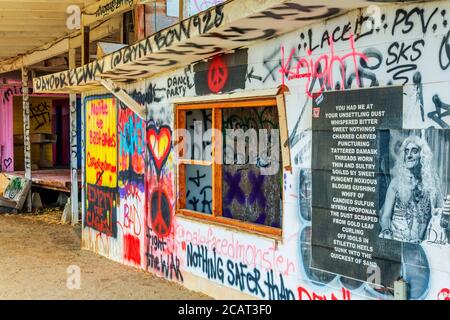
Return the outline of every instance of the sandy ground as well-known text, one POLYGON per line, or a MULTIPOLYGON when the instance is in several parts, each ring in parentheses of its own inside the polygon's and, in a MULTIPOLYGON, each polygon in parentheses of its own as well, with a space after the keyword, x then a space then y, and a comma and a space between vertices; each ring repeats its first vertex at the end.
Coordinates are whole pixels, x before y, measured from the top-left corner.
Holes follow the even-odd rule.
POLYGON ((61 213, 47 213, 43 215, 10 215, 0 214, 0 299, 149 299, 181 299, 185 300, 200 299, 210 299, 205 295, 190 291, 175 283, 164 280, 143 271, 122 265, 85 250, 80 250, 80 228, 59 224, 61 213), (81 273, 81 285, 79 290, 71 290, 67 288, 67 268, 71 265, 76 265, 80 267, 81 273))

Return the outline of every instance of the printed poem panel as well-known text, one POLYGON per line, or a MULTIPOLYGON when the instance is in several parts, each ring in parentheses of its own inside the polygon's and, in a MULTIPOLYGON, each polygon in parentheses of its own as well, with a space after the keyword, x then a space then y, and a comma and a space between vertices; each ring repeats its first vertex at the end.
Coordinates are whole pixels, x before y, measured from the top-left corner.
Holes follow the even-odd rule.
POLYGON ((381 189, 385 188, 384 177, 380 172, 380 167, 383 163, 380 150, 384 146, 380 129, 391 128, 402 128, 402 99, 403 91, 401 87, 384 88, 326 92, 314 99, 312 118, 313 139, 312 164, 312 252, 311 267, 345 276, 350 278, 384 285, 393 288, 393 283, 400 275, 401 247, 394 242, 379 238, 379 214, 382 205, 379 200, 381 189))

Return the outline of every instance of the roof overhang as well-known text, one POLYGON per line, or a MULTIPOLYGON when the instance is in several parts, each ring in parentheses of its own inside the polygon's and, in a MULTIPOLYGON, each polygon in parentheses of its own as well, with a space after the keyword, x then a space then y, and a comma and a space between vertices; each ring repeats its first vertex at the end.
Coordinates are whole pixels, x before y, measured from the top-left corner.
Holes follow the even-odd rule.
POLYGON ((133 45, 123 48, 100 59, 81 67, 37 78, 33 82, 35 92, 58 92, 65 93, 85 91, 100 87, 99 79, 109 79, 119 82, 147 78, 153 75, 182 67, 207 58, 219 53, 225 52, 286 33, 318 21, 342 14, 350 10, 371 5, 374 1, 356 0, 337 1, 333 0, 322 0, 318 6, 317 0, 240 0, 226 2, 182 21, 151 36, 133 45))

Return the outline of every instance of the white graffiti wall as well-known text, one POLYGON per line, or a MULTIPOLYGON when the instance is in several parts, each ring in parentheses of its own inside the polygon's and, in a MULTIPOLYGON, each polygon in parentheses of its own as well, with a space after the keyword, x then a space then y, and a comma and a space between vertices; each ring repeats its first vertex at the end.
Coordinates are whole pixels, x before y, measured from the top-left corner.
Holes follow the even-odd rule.
MULTIPOLYGON (((433 128, 448 137, 450 121, 450 1, 429 1, 425 3, 380 6, 370 20, 367 10, 357 10, 246 48, 126 87, 127 92, 149 110, 146 121, 139 119, 117 101, 101 92, 91 92, 85 95, 86 144, 96 143, 96 139, 89 140, 89 130, 115 133, 114 143, 104 143, 98 155, 87 159, 87 183, 92 184, 91 197, 87 191, 83 236, 84 247, 122 263, 137 266, 171 280, 183 282, 190 288, 196 288, 195 280, 185 275, 191 274, 230 289, 262 299, 393 299, 392 293, 367 282, 311 268, 311 236, 313 224, 311 173, 313 168, 312 107, 327 92, 403 85, 402 131, 433 128), (171 141, 175 116, 172 100, 176 98, 276 88, 283 84, 287 86, 286 105, 292 172, 283 170, 282 241, 179 217, 175 213, 175 163, 171 141), (107 213, 95 215, 100 209, 90 205, 100 199, 108 205, 107 213), (109 161, 110 177, 98 169, 106 166, 105 158, 109 161), (213 68, 226 69, 226 78, 218 76, 213 68), (88 123, 90 115, 95 119, 88 123)), ((401 244, 401 274, 410 285, 409 299, 444 299, 450 297, 450 245, 445 240, 445 227, 440 221, 442 236, 430 235, 419 244, 401 244)), ((434 138, 437 134, 429 134, 428 138, 438 162, 448 166, 447 159, 437 154, 449 152, 447 138, 434 138)), ((197 289, 214 296, 214 286, 203 287, 199 285, 197 289)), ((208 182, 197 176, 192 178, 197 187, 208 182)), ((442 193, 449 194, 443 181, 442 193)), ((440 174, 448 177, 444 169, 439 169, 440 174)), ((196 1, 193 6, 206 2, 196 1)))

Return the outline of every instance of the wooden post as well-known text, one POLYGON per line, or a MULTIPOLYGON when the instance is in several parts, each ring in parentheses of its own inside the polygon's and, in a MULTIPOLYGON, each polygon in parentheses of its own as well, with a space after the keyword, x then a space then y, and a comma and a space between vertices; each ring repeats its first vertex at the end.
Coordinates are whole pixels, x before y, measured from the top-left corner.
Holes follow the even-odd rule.
MULTIPOLYGON (((78 165, 77 158, 78 160, 77 147, 77 134, 76 99, 76 94, 69 94, 70 110, 70 122, 71 156, 70 164, 71 170, 71 204, 72 220, 71 218, 72 225, 76 225, 78 222, 78 165)), ((69 69, 73 69, 76 68, 76 48, 69 48, 69 69)))
MULTIPOLYGON (((24 162, 25 178, 30 180, 32 179, 31 172, 31 157, 30 130, 30 120, 29 116, 30 112, 29 100, 28 83, 28 70, 26 66, 22 66, 22 86, 23 108, 23 116, 24 128, 23 132, 24 136, 24 162)), ((27 212, 32 212, 31 189, 27 196, 26 204, 27 212)))
POLYGON ((129 12, 125 12, 123 15, 122 30, 121 38, 121 42, 124 44, 131 44, 129 30, 130 32, 130 16, 129 12))
POLYGON ((83 25, 81 29, 81 34, 82 38, 81 49, 82 52, 81 57, 81 65, 89 64, 90 60, 90 28, 89 26, 85 26, 83 25))
POLYGON ((184 18, 184 0, 179 0, 179 21, 182 21, 184 18))
POLYGON ((85 139, 86 132, 85 127, 85 111, 84 96, 82 93, 81 98, 82 103, 81 108, 81 132, 78 134, 81 134, 81 168, 82 166, 81 175, 81 196, 82 212, 81 210, 82 216, 82 227, 84 226, 84 222, 86 209, 86 198, 85 169, 86 171, 85 164, 85 152, 86 148, 85 139))
POLYGON ((146 34, 145 7, 145 5, 137 5, 134 9, 134 26, 135 42, 139 41, 145 38, 146 34))

